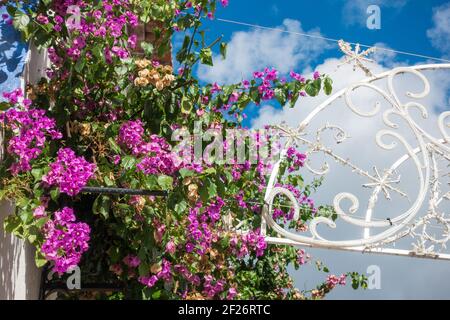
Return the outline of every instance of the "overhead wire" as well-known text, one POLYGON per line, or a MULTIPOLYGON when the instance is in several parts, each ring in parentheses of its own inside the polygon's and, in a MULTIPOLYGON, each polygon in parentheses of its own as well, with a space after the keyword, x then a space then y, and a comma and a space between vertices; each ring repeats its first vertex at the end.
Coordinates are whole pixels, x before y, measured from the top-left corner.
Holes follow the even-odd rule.
MULTIPOLYGON (((341 39, 336 39, 319 35, 320 34, 314 34, 294 31, 264 26, 245 22, 228 19, 220 18, 216 18, 216 20, 221 22, 244 26, 251 27, 258 29, 275 31, 277 32, 291 34, 298 36, 324 40, 330 42, 338 43, 341 39)), ((382 47, 365 44, 354 42, 346 42, 352 45, 358 45, 364 48, 375 48, 380 51, 382 51, 415 57, 418 58, 422 58, 441 62, 450 63, 450 60, 412 52, 403 51, 382 47)))

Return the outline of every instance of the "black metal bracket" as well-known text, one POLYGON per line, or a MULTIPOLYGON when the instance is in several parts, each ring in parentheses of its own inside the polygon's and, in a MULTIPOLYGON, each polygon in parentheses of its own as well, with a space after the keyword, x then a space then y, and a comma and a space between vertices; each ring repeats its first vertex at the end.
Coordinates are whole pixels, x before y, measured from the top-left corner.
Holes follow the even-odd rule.
POLYGON ((132 189, 124 188, 100 187, 85 187, 80 191, 83 193, 106 194, 129 195, 143 195, 148 196, 167 197, 168 195, 168 191, 154 190, 132 189))

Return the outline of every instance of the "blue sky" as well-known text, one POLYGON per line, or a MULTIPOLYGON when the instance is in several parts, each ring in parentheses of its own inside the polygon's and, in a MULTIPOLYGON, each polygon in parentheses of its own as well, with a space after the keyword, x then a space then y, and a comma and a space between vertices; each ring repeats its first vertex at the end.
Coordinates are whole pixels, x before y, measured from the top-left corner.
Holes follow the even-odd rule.
MULTIPOLYGON (((411 52, 434 57, 446 57, 450 49, 446 41, 449 36, 448 23, 444 20, 450 20, 450 7, 440 16, 439 27, 435 33, 435 41, 434 46, 429 31, 436 27, 436 10, 443 7, 450 2, 442 0, 339 0, 304 1, 287 0, 283 1, 265 0, 247 0, 245 1, 231 1, 227 8, 218 10, 216 17, 269 27, 276 27, 299 32, 308 32, 331 38, 385 47, 401 51, 411 52), (377 4, 381 9, 381 30, 371 30, 366 27, 367 14, 366 9, 371 4, 377 4), (298 22, 298 26, 292 25, 298 22)), ((238 65, 243 66, 242 58, 254 59, 246 65, 262 68, 266 66, 282 67, 288 65, 290 69, 303 70, 313 69, 329 58, 340 58, 342 54, 335 43, 315 41, 305 37, 293 36, 289 37, 284 34, 276 38, 274 42, 260 40, 254 49, 247 48, 243 54, 229 58, 227 63, 223 63, 223 69, 227 69, 228 73, 216 67, 211 69, 201 67, 199 74, 200 79, 206 82, 218 81, 219 83, 239 81, 243 77, 248 76, 249 70, 244 71, 239 79, 240 68, 229 68, 238 65), (269 57, 263 58, 258 57, 258 53, 263 54, 266 50, 268 55, 276 56, 278 47, 282 50, 293 50, 292 54, 286 57, 282 55, 275 61, 269 57), (285 44, 284 49, 277 41, 286 41, 299 43, 293 47, 285 44), (286 58, 290 61, 284 65, 279 62, 286 58), (247 54, 249 49, 255 57, 247 54), (300 57, 295 57, 296 51, 300 53, 300 57), (237 77, 230 77, 231 72, 237 77)), ((242 32, 252 33, 253 28, 215 20, 206 23, 210 41, 223 34, 225 41, 232 41, 235 37, 236 43, 230 49, 240 50, 240 44, 236 35, 242 32)), ((393 55, 389 57, 382 55, 377 60, 381 65, 390 66, 397 64, 416 64, 424 61, 424 59, 402 55, 393 55)), ((251 105, 247 111, 248 119, 244 122, 244 126, 251 126, 253 121, 258 115, 258 108, 251 105)), ((253 42, 251 35, 242 41, 253 42)), ((273 102, 273 106, 280 108, 273 102)))
MULTIPOLYGON (((432 27, 432 8, 448 2, 443 0, 414 0, 406 1, 404 5, 392 6, 382 4, 396 1, 366 1, 370 4, 381 2, 382 26, 381 30, 370 30, 366 28, 365 24, 353 23, 353 17, 348 17, 347 2, 359 2, 357 1, 335 0, 307 1, 303 0, 284 0, 280 1, 266 0, 248 0, 244 1, 230 1, 229 7, 224 10, 219 10, 217 15, 222 18, 227 18, 267 26, 279 26, 285 18, 301 20, 303 27, 307 30, 320 27, 320 32, 331 38, 343 39, 354 42, 369 43, 383 42, 399 50, 428 53, 439 56, 441 53, 432 47, 425 31, 432 27)), ((218 22, 211 24, 213 32, 223 33, 228 38, 233 31, 242 30, 242 28, 218 22)), ((360 20, 365 21, 364 12, 358 11, 362 16, 360 20)))
MULTIPOLYGON (((272 27, 281 25, 283 20, 287 18, 294 19, 301 21, 303 28, 307 30, 319 28, 321 33, 328 37, 338 39, 342 38, 347 41, 374 44, 378 42, 382 42, 395 49, 405 51, 420 52, 433 56, 440 56, 441 52, 432 47, 426 33, 433 25, 432 17, 434 8, 449 2, 444 0, 413 0, 405 1, 387 0, 383 1, 333 0, 308 1, 302 0, 256 0, 232 1, 226 9, 219 9, 217 17, 272 27), (381 30, 370 30, 365 26, 366 14, 360 10, 351 10, 349 3, 354 5, 358 2, 372 4, 380 3, 382 22, 381 30), (398 2, 397 6, 391 4, 398 2)), ((247 28, 216 21, 209 24, 211 28, 211 34, 223 34, 228 40, 233 32, 247 28)), ((333 55, 337 52, 329 52, 333 55)))

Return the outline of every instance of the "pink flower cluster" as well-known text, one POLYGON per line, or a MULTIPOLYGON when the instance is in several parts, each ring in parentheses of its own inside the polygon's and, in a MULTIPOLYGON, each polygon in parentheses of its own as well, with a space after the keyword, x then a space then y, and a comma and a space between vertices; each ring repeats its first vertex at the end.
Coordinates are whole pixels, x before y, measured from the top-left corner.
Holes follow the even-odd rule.
POLYGON ((300 74, 293 71, 291 71, 290 74, 291 78, 303 83, 306 79, 300 74))
POLYGON ((119 130, 118 143, 131 151, 133 155, 137 156, 144 155, 150 152, 150 145, 143 140, 144 130, 142 122, 143 121, 138 120, 134 121, 130 121, 123 123, 119 130))
POLYGON ((172 264, 167 260, 163 258, 161 264, 161 270, 157 273, 153 275, 143 276, 139 277, 139 282, 144 285, 148 287, 153 287, 158 280, 161 279, 167 282, 171 280, 172 278, 172 264))
MULTIPOLYGON (((126 46, 121 45, 121 37, 125 34, 125 30, 127 26, 137 27, 139 21, 137 16, 129 10, 129 0, 111 0, 102 2, 103 8, 100 10, 95 10, 88 12, 82 11, 89 6, 82 0, 54 0, 53 5, 56 14, 51 16, 46 16, 40 13, 36 19, 38 23, 46 25, 53 22, 53 29, 57 32, 62 32, 64 24, 70 32, 76 32, 80 35, 74 39, 71 43, 61 43, 61 47, 72 60, 78 60, 90 37, 99 38, 112 37, 112 47, 107 46, 103 49, 107 63, 112 63, 112 54, 122 59, 128 58, 129 54, 127 46, 130 48, 135 48, 137 39, 136 35, 129 35, 126 46)), ((61 63, 63 60, 57 56, 55 51, 52 52, 53 57, 52 62, 57 61, 61 63)), ((93 53, 87 52, 87 57, 93 53)))
POLYGON ((17 175, 18 173, 31 170, 31 161, 35 159, 41 154, 48 137, 53 140, 62 138, 62 134, 56 130, 56 121, 45 116, 45 110, 37 109, 29 109, 30 101, 23 98, 22 90, 18 89, 10 93, 4 93, 3 96, 8 99, 10 104, 17 104, 21 99, 21 105, 17 106, 21 109, 12 108, 0 114, 0 121, 5 123, 13 132, 13 137, 9 140, 7 150, 9 154, 13 155, 17 158, 17 162, 13 163, 10 169, 13 175, 17 175))
POLYGON ((144 130, 142 122, 139 120, 126 122, 119 128, 118 143, 127 149, 131 151, 134 156, 144 156, 143 158, 137 166, 138 170, 146 174, 161 174, 172 175, 180 168, 176 164, 177 157, 171 150, 171 146, 167 143, 165 139, 156 135, 151 135, 148 140, 144 139, 144 130))
POLYGON ((252 252, 255 252, 256 256, 258 257, 262 256, 267 248, 267 244, 263 235, 261 235, 259 229, 254 231, 250 231, 243 235, 239 237, 235 235, 231 238, 230 243, 233 253, 240 259, 242 259, 252 252))
POLYGON ((295 148, 291 147, 287 150, 287 158, 289 159, 292 164, 288 169, 289 172, 293 172, 297 170, 301 167, 303 167, 306 159, 306 155, 298 151, 295 148))
POLYGON ((223 280, 217 280, 211 275, 205 275, 204 278, 203 290, 203 294, 207 296, 209 298, 213 298, 217 295, 224 291, 226 282, 223 280))
MULTIPOLYGON (((187 1, 179 8, 175 9, 174 15, 177 17, 193 9, 193 13, 197 18, 200 14, 202 9, 204 9, 201 4, 197 4, 195 7, 191 1, 187 1)), ((213 19, 214 15, 215 14, 211 11, 207 11, 206 15, 209 19, 213 19)), ((220 0, 221 3, 223 7, 224 7, 228 6, 229 2, 229 0, 220 0)), ((180 29, 175 24, 175 27, 174 27, 176 31, 180 31, 180 29)))
POLYGON ((260 72, 254 72, 253 74, 254 80, 259 79, 263 82, 258 86, 258 90, 262 97, 262 100, 270 100, 274 98, 275 94, 275 92, 272 87, 273 87, 273 81, 277 80, 278 78, 278 70, 274 69, 265 68, 264 71, 260 72))
POLYGON ((60 211, 55 212, 53 220, 48 221, 44 226, 45 240, 41 248, 41 250, 47 260, 53 262, 54 264, 53 270, 60 274, 64 273, 72 267, 77 265, 80 261, 82 254, 88 250, 88 243, 90 239, 90 227, 85 223, 79 222, 75 222, 76 219, 72 208, 65 207, 60 211))
POLYGON ((310 259, 311 258, 310 255, 305 252, 306 251, 302 249, 298 249, 297 252, 297 262, 299 265, 303 265, 307 263, 310 259))
POLYGON ((189 253, 195 250, 199 254, 205 254, 211 246, 213 242, 217 241, 217 235, 215 231, 215 224, 220 218, 220 214, 222 209, 225 204, 223 200, 219 196, 218 198, 205 208, 202 208, 202 203, 198 201, 197 205, 189 210, 188 221, 189 221, 188 230, 188 241, 186 245, 186 251, 189 253))
POLYGON ((141 262, 141 260, 137 256, 129 254, 124 258, 123 259, 124 264, 128 266, 130 268, 135 268, 139 266, 141 262))
MULTIPOLYGON (((283 185, 277 182, 276 187, 282 187, 287 189, 292 192, 294 196, 297 200, 299 204, 299 205, 303 205, 309 207, 311 210, 312 214, 315 214, 317 212, 317 208, 315 208, 314 200, 308 197, 302 193, 299 189, 292 185, 287 184, 283 185)), ((287 216, 283 210, 279 208, 274 208, 273 219, 277 219, 281 217, 288 220, 292 220, 293 219, 294 211, 293 209, 289 210, 287 216)))
POLYGON ((326 283, 330 290, 331 289, 332 289, 339 285, 345 286, 346 285, 346 281, 347 275, 343 274, 339 277, 338 277, 334 275, 329 275, 327 278, 326 283))
POLYGON ((2 20, 8 25, 12 25, 13 23, 13 19, 8 15, 10 14, 5 14, 7 13, 1 15, 3 16, 1 16, 2 20))
POLYGON ((57 186, 61 192, 65 193, 71 196, 74 196, 80 192, 83 187, 85 187, 89 180, 94 176, 94 172, 96 168, 95 164, 91 164, 82 157, 77 157, 74 151, 69 148, 61 148, 58 152, 56 161, 50 164, 50 171, 41 180, 49 186, 57 186))
POLYGON ((200 278, 198 275, 194 274, 191 273, 186 266, 178 264, 174 266, 174 270, 184 278, 190 283, 196 286, 199 286, 201 282, 200 278))

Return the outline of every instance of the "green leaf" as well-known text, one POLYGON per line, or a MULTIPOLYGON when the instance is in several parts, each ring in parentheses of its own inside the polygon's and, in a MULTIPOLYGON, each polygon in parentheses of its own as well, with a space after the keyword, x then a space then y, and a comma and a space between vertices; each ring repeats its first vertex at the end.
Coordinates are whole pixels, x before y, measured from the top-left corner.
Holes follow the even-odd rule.
POLYGON ((48 220, 48 218, 46 217, 42 217, 44 218, 40 218, 37 220, 36 221, 34 225, 38 228, 39 228, 43 227, 48 220))
POLYGON ((305 91, 308 95, 313 97, 317 95, 319 92, 313 82, 309 82, 305 87, 305 91))
POLYGON ((299 96, 299 92, 297 92, 293 94, 290 101, 290 106, 291 108, 295 107, 295 105, 298 100, 299 96))
POLYGON ((146 189, 151 190, 155 189, 157 187, 158 183, 156 176, 152 175, 147 175, 149 176, 146 176, 144 181, 144 185, 146 189))
POLYGON ((36 250, 35 255, 35 262, 37 267, 39 268, 44 266, 47 262, 44 255, 38 250, 36 250))
POLYGON ((128 170, 132 168, 135 165, 137 161, 134 157, 130 156, 126 156, 122 158, 121 165, 124 169, 128 170))
POLYGON ((78 71, 76 72, 81 73, 83 71, 86 61, 83 57, 80 57, 74 67, 75 71, 78 71))
POLYGON ((128 68, 126 66, 122 65, 123 66, 119 66, 115 67, 115 71, 119 76, 123 76, 123 75, 127 74, 128 70, 128 68))
POLYGON ((9 103, 5 102, 0 102, 0 111, 4 111, 10 108, 11 107, 9 103))
POLYGON ((176 204, 175 203, 175 208, 174 208, 176 212, 180 214, 184 212, 186 210, 187 206, 188 206, 186 201, 183 200, 181 201, 176 204))
POLYGON ((199 193, 203 201, 207 201, 217 196, 217 187, 215 183, 210 179, 208 178, 203 182, 203 186, 199 189, 199 193))
POLYGON ((103 179, 106 185, 106 186, 111 187, 115 185, 115 184, 109 177, 105 175, 103 179))
POLYGON ((44 174, 43 169, 39 168, 36 168, 32 170, 31 173, 33 176, 35 180, 35 182, 40 181, 43 175, 44 174))
POLYGON ((4 221, 4 230, 9 233, 12 233, 21 226, 21 222, 22 223, 18 216, 14 215, 9 215, 4 221))
POLYGON ((110 197, 105 195, 100 195, 102 196, 97 197, 93 205, 93 213, 98 215, 98 214, 102 215, 105 219, 108 219, 111 206, 111 201, 110 197))
POLYGON ((181 110, 183 113, 188 114, 192 111, 194 105, 193 103, 188 97, 184 96, 183 97, 181 103, 181 110))
POLYGON ((176 55, 176 59, 181 63, 182 62, 186 59, 188 48, 190 42, 190 38, 189 36, 185 36, 182 47, 178 52, 176 55))
POLYGON ((59 198, 60 192, 59 188, 55 188, 50 191, 50 196, 53 201, 57 202, 58 198, 59 198))
POLYGON ((104 59, 105 54, 104 56, 103 50, 101 46, 102 45, 97 45, 92 48, 92 52, 96 58, 97 57, 99 59, 104 59))
POLYGON ((160 298, 162 291, 163 290, 158 290, 154 292, 153 291, 152 298, 152 299, 156 299, 155 300, 160 298))
POLYGON ((147 263, 143 262, 142 261, 138 268, 139 275, 142 276, 147 276, 149 273, 149 265, 147 263))
POLYGON ((164 190, 167 190, 172 189, 173 183, 173 178, 169 176, 163 175, 162 175, 158 177, 158 183, 160 187, 164 190))
POLYGON ((37 236, 34 234, 30 234, 28 237, 28 241, 32 244, 36 241, 37 236))
POLYGON ((183 168, 179 170, 179 172, 182 178, 184 178, 189 177, 194 175, 194 171, 184 168, 183 168))
POLYGON ((19 216, 23 223, 27 224, 32 221, 33 217, 33 212, 29 210, 20 210, 19 216))
POLYGON ((13 26, 17 29, 21 31, 22 31, 27 27, 30 22, 30 19, 28 15, 27 15, 23 12, 19 10, 17 10, 14 15, 13 20, 13 26))
POLYGON ((212 52, 210 48, 202 48, 200 52, 200 59, 201 63, 206 65, 213 66, 212 56, 212 52))
POLYGON ((117 144, 113 138, 109 138, 108 141, 109 144, 111 148, 114 152, 119 154, 120 152, 121 154, 121 149, 118 144, 117 144))
POLYGON ((144 51, 147 56, 151 56, 153 53, 154 48, 152 44, 147 42, 141 42, 141 47, 144 51))
POLYGON ((220 54, 222 55, 223 59, 226 59, 227 51, 227 43, 223 42, 220 45, 220 54))
POLYGON ((209 167, 211 168, 208 168, 202 172, 206 175, 215 174, 217 172, 215 168, 213 167, 209 167))
POLYGON ((332 86, 333 82, 331 78, 327 77, 326 77, 324 81, 324 90, 326 95, 330 95, 332 92, 332 86))
POLYGON ((283 89, 281 88, 277 88, 273 91, 275 91, 275 97, 279 103, 283 106, 286 104, 286 99, 287 101, 286 95, 283 89))

